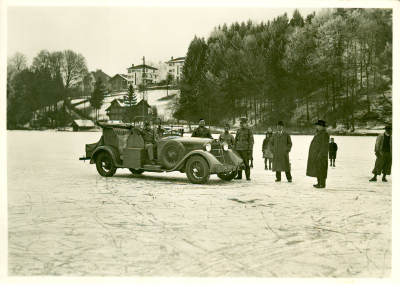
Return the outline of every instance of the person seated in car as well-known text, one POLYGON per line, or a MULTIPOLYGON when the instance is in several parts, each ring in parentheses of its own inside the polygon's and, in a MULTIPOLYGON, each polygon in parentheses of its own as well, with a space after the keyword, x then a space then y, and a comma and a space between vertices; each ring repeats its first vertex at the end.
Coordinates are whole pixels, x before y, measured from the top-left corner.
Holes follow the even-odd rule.
POLYGON ((157 129, 157 135, 158 137, 162 137, 164 134, 166 130, 160 125, 159 125, 157 129))
POLYGON ((142 137, 144 141, 145 148, 147 151, 149 156, 150 162, 150 164, 155 165, 156 163, 154 157, 154 151, 156 147, 156 136, 154 131, 151 127, 151 126, 150 122, 146 122, 144 125, 145 127, 141 132, 142 137))

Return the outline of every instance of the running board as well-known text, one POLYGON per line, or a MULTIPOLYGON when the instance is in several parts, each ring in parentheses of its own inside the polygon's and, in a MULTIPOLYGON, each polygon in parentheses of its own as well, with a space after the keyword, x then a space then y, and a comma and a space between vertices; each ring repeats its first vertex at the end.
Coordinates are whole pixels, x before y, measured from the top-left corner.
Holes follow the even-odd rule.
POLYGON ((146 171, 157 172, 163 172, 166 170, 161 168, 163 167, 161 165, 157 165, 145 164, 147 165, 142 165, 144 166, 140 169, 142 169, 146 171))

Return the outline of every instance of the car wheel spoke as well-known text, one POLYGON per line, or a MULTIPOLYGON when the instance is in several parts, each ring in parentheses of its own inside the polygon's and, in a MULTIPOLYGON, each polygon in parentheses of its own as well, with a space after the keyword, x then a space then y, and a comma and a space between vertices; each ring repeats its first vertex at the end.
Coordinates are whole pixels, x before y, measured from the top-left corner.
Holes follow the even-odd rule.
POLYGON ((166 153, 166 157, 168 161, 172 163, 177 162, 178 158, 179 158, 179 154, 175 148, 176 147, 169 147, 168 149, 167 147, 166 153))
POLYGON ((193 174, 193 176, 194 176, 198 179, 202 178, 204 174, 204 170, 203 166, 200 162, 196 162, 191 165, 191 170, 193 174))
POLYGON ((111 164, 109 159, 106 157, 105 156, 102 160, 102 167, 105 171, 109 171, 110 169, 111 164))

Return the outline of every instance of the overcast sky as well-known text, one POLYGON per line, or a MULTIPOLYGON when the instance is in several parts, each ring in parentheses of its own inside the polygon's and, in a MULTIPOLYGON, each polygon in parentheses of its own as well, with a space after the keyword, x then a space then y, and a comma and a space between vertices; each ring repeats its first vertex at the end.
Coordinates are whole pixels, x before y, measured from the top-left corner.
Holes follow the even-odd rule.
MULTIPOLYGON (((214 28, 227 22, 228 26, 236 21, 240 23, 249 19, 256 23, 266 22, 286 12, 290 19, 296 7, 288 8, 234 8, 230 7, 220 8, 165 7, 32 7, 8 7, 7 17, 8 31, 7 39, 8 57, 18 51, 27 56, 29 65, 40 50, 46 49, 51 52, 69 49, 81 54, 86 58, 88 67, 91 72, 100 69, 112 76, 118 73, 126 73, 126 68, 133 64, 137 65, 142 63, 142 57, 146 56, 146 62, 150 61, 155 63, 168 61, 171 57, 178 57, 185 56, 189 45, 195 35, 207 38, 214 28)), ((309 14, 320 9, 298 7, 301 13, 305 18, 309 14)))

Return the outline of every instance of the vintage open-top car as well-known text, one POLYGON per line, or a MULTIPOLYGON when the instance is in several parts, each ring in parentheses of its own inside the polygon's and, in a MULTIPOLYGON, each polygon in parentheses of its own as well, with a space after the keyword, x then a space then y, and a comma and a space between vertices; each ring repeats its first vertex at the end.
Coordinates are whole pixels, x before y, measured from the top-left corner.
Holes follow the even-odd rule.
MULTIPOLYGON (((176 171, 185 172, 190 182, 198 184, 202 184, 208 181, 210 174, 217 174, 219 178, 228 181, 232 180, 236 175, 238 170, 244 169, 244 164, 242 159, 233 151, 229 149, 227 143, 221 143, 209 138, 182 137, 184 135, 163 135, 162 132, 156 142, 156 148, 155 153, 156 165, 151 164, 145 147, 143 138, 141 133, 142 129, 137 124, 138 119, 147 119, 142 117, 136 117, 133 124, 102 124, 103 134, 97 143, 90 144, 86 144, 86 153, 85 157, 81 157, 80 160, 90 160, 91 164, 96 164, 97 171, 101 176, 108 177, 113 176, 118 168, 128 168, 134 174, 140 174, 145 171, 154 172, 169 172, 176 171)), ((160 129, 161 120, 157 118, 159 124, 157 129, 160 129)))

